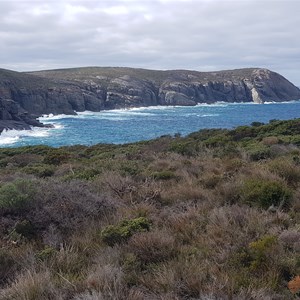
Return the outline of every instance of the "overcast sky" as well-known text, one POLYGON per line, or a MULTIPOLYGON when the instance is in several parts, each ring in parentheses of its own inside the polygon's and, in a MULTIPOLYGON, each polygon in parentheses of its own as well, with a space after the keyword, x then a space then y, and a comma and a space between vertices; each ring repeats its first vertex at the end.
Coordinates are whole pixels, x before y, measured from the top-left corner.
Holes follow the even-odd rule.
POLYGON ((0 67, 22 71, 83 66, 124 66, 157 69, 189 69, 205 71, 251 67, 265 67, 280 73, 300 87, 300 0, 294 0, 131 0, 99 0, 95 1, 81 0, 0 0, 0 67))

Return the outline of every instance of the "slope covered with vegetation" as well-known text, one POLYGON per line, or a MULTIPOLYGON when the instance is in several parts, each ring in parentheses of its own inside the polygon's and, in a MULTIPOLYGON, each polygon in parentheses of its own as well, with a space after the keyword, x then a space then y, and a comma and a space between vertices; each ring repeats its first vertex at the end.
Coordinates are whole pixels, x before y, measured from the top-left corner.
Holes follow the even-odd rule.
POLYGON ((294 299, 300 287, 300 226, 300 119, 288 121, 272 121, 268 124, 255 123, 232 130, 202 130, 186 137, 174 136, 165 136, 155 140, 125 145, 105 145, 64 147, 58 149, 45 146, 37 146, 0 150, 0 299, 135 299, 294 299))

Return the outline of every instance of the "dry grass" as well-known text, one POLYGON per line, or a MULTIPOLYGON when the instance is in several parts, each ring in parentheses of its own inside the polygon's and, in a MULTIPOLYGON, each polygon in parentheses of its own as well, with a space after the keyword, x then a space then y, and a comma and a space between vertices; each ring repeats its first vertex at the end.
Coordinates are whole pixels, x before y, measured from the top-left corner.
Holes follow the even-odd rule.
POLYGON ((42 300, 63 299, 60 294, 55 288, 51 279, 50 271, 39 272, 33 271, 27 271, 27 272, 20 274, 11 285, 11 286, 7 288, 0 291, 1 299, 6 300, 16 299, 23 300, 42 300))
POLYGON ((175 240, 170 233, 159 230, 160 231, 145 232, 139 233, 133 236, 128 242, 127 251, 133 253, 142 264, 159 263, 169 259, 172 259, 176 253, 175 244, 175 240))

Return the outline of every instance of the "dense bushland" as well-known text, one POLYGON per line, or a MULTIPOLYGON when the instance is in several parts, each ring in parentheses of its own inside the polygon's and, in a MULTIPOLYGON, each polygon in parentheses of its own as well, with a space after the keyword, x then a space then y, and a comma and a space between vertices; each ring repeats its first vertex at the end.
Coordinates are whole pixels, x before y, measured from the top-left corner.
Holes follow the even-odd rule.
POLYGON ((154 140, 125 145, 114 145, 74 146, 55 149, 47 146, 34 146, 0 150, 0 299, 83 299, 295 299, 300 288, 300 242, 300 119, 286 121, 273 120, 269 124, 255 123, 230 130, 219 129, 198 131, 186 137, 174 136, 164 136, 154 140))

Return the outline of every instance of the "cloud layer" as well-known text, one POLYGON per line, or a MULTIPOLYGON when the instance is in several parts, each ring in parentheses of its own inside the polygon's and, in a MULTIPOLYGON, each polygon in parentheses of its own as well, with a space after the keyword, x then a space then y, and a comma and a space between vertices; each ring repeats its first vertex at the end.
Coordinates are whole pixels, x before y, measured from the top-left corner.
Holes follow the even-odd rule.
POLYGON ((203 71, 249 67, 266 67, 282 74, 300 86, 300 41, 298 37, 300 32, 300 2, 296 0, 166 0, 50 0, 24 0, 12 1, 0 0, 0 42, 1 67, 16 70, 33 70, 82 66, 126 66, 159 69, 191 69, 203 71))

